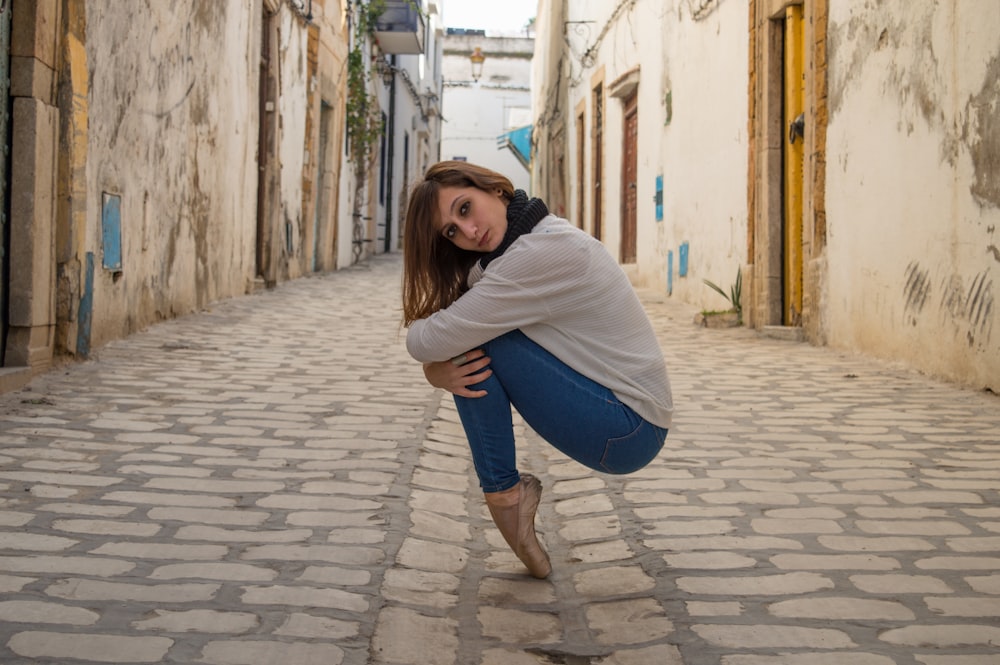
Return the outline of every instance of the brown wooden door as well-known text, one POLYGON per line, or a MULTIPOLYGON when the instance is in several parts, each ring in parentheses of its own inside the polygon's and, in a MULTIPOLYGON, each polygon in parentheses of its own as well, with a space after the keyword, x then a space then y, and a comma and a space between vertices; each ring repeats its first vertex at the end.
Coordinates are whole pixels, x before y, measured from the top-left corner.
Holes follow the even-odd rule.
POLYGON ((593 199, 592 214, 593 218, 592 235, 599 240, 602 238, 602 224, 603 208, 602 204, 603 158, 603 107, 604 101, 603 86, 599 84, 594 90, 593 99, 594 130, 592 151, 593 161, 592 169, 593 185, 592 195, 593 199))
POLYGON ((621 241, 620 256, 621 263, 635 263, 637 252, 637 95, 634 91, 624 101, 622 179, 621 241))

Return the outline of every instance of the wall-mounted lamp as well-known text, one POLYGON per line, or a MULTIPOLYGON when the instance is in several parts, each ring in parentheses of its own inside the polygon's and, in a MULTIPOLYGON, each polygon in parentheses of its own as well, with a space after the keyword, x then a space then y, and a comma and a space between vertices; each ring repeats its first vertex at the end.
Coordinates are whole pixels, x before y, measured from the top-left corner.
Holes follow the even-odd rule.
POLYGON ((485 60, 485 56, 482 52, 481 47, 476 46, 470 56, 472 75, 474 81, 478 82, 482 74, 483 64, 485 60))
POLYGON ((391 86, 393 82, 396 69, 393 65, 387 62, 384 59, 378 58, 375 63, 376 72, 381 76, 383 83, 386 87, 391 86))

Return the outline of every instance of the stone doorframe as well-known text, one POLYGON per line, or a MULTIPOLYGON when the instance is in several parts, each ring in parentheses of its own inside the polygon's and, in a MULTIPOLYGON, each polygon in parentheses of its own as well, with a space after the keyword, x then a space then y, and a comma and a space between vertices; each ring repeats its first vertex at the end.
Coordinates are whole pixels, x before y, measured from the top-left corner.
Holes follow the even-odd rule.
POLYGON ((801 5, 804 11, 806 54, 805 58, 806 116, 803 204, 803 245, 804 257, 802 331, 807 339, 816 344, 826 343, 822 319, 822 296, 825 291, 825 262, 826 228, 825 192, 827 105, 827 46, 828 0, 749 0, 749 25, 748 210, 747 265, 743 271, 743 312, 746 325, 759 329, 782 324, 782 146, 789 133, 782 114, 783 22, 786 6, 801 5))
POLYGON ((9 327, 4 367, 0 369, 0 391, 15 389, 25 384, 32 376, 50 368, 54 358, 56 309, 56 235, 59 138, 60 118, 57 99, 61 42, 62 4, 59 0, 12 0, 11 63, 12 131, 11 156, 12 165, 10 213, 10 276, 9 327))

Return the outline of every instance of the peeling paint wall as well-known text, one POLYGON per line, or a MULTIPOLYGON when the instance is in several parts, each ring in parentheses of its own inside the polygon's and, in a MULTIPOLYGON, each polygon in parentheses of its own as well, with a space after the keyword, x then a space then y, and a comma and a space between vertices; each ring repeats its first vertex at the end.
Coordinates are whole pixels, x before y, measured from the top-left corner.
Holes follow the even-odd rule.
POLYGON ((42 0, 13 3, 11 44, 12 150, 15 168, 10 229, 13 260, 5 369, 2 391, 49 367, 56 356, 87 357, 91 350, 160 321, 312 271, 337 268, 337 257, 351 254, 351 237, 336 226, 342 209, 336 193, 342 189, 345 65, 348 31, 344 0, 249 0, 237 3, 214 0, 42 0), (266 179, 259 175, 266 156, 266 179))
POLYGON ((120 271, 102 269, 99 257, 94 278, 91 346, 128 334, 158 320, 194 311, 213 301, 247 292, 253 282, 257 175, 256 171, 258 60, 261 10, 259 3, 221 3, 210 0, 142 1, 94 0, 86 3, 86 54, 89 71, 89 124, 87 134, 87 213, 82 245, 98 258, 102 252, 101 202, 104 192, 121 196, 121 233, 122 265, 120 271))
POLYGON ((1000 392, 1000 145, 1000 2, 935 2, 931 0, 885 0, 878 3, 831 3, 829 30, 829 124, 827 138, 828 320, 830 344, 904 361, 930 373, 1000 392))

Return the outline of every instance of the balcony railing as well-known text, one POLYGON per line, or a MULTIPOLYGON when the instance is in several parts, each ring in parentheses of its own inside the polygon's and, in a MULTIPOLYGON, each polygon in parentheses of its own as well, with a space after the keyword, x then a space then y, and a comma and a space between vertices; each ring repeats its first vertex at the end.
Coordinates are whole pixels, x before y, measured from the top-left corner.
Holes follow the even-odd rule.
POLYGON ((419 0, 385 0, 385 9, 376 21, 374 34, 382 51, 388 54, 419 54, 423 52, 425 37, 424 17, 419 10, 419 0))

